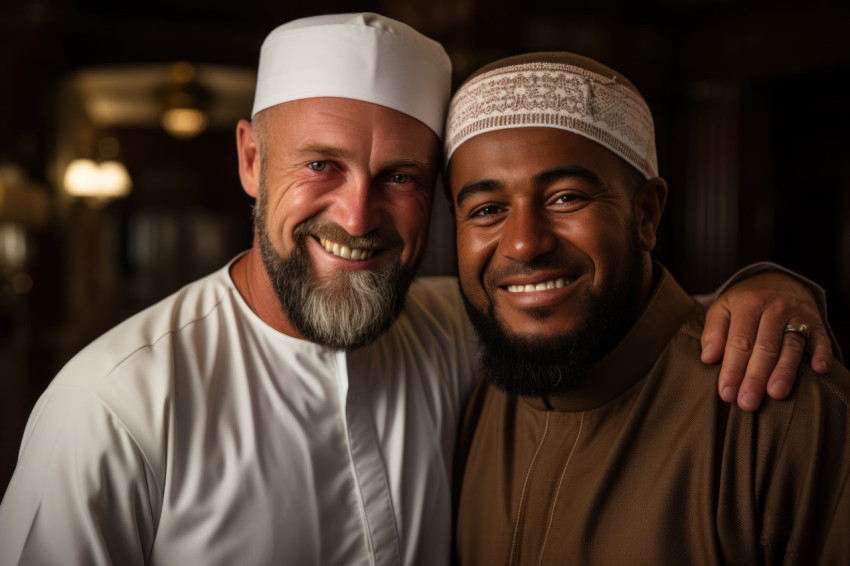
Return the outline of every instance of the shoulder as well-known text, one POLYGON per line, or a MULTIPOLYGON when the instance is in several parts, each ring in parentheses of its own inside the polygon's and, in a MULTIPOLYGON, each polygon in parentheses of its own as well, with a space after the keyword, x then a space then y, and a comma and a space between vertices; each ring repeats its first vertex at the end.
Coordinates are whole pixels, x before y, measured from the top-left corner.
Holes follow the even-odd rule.
POLYGON ((468 321, 456 278, 448 277, 425 277, 415 279, 409 290, 402 314, 393 326, 394 333, 406 334, 411 332, 423 337, 430 334, 457 343, 461 341, 465 343, 470 342, 474 333, 468 321))
POLYGON ((202 328, 215 329, 219 321, 215 312, 235 291, 225 268, 187 285, 173 294, 122 322, 92 342, 72 358, 59 373, 51 386, 60 385, 96 389, 104 384, 117 369, 136 360, 150 363, 158 357, 151 357, 157 350, 166 354, 171 352, 171 341, 176 335, 189 334, 202 328))
POLYGON ((0 508, 0 543, 8 557, 29 555, 38 563, 75 563, 91 559, 87 553, 104 543, 103 537, 109 538, 119 562, 128 564, 135 563, 133 552, 137 546, 149 548, 153 541, 155 524, 160 512, 164 481, 118 417, 90 391, 72 387, 54 387, 42 395, 35 407, 25 432, 15 470, 0 508))
MULTIPOLYGON (((846 534, 850 512, 850 382, 850 372, 843 366, 837 365, 827 376, 821 376, 805 366, 798 373, 797 380, 789 397, 780 401, 766 398, 758 412, 746 414, 733 407, 730 411, 728 435, 735 437, 737 446, 745 446, 754 463, 748 475, 764 508, 764 531, 767 535, 767 546, 793 547, 799 556, 842 554, 845 560, 849 549, 846 534)), ((741 478, 740 463, 730 472, 730 477, 741 478)), ((823 563, 834 563, 829 558, 823 563)))
POLYGON ((457 307, 463 307, 457 279, 453 277, 417 277, 412 283, 408 293, 407 305, 410 309, 423 310, 435 310, 438 315, 444 312, 456 313, 457 307))
POLYGON ((795 420, 800 421, 798 426, 810 430, 818 428, 819 424, 829 421, 832 431, 824 430, 820 432, 825 435, 833 435, 837 426, 844 431, 838 438, 842 438, 850 450, 850 371, 844 366, 836 362, 832 370, 827 375, 821 375, 813 371, 806 360, 798 371, 796 383, 788 399, 778 402, 769 401, 765 413, 769 413, 772 407, 786 403, 792 405, 795 420))
POLYGON ((159 477, 164 473, 165 447, 177 397, 190 407, 204 402, 205 390, 193 385, 214 369, 206 358, 222 354, 219 345, 231 343, 226 334, 233 333, 234 312, 238 310, 236 293, 225 268, 188 285, 169 297, 126 320, 91 343, 70 360, 49 385, 32 411, 24 436, 22 451, 29 445, 34 450, 40 450, 66 436, 73 435, 89 438, 91 450, 111 451, 113 442, 131 442, 159 477))

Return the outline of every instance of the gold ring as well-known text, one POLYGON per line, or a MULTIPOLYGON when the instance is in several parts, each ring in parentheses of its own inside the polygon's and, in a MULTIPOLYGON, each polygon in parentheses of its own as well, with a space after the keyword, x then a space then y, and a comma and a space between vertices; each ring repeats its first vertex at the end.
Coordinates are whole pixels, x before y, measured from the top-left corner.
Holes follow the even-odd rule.
POLYGON ((792 333, 800 335, 805 341, 808 341, 810 333, 808 326, 804 324, 792 324, 788 323, 784 329, 784 333, 792 333))

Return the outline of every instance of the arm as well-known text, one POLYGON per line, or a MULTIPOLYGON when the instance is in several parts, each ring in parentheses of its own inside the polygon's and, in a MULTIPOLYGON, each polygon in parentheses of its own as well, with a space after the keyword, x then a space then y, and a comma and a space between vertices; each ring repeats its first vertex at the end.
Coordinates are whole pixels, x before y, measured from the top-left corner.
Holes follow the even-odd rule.
MULTIPOLYGON (((736 401, 743 410, 757 410, 765 390, 775 399, 782 399, 789 393, 796 377, 796 373, 807 347, 811 357, 812 368, 819 373, 827 373, 833 362, 831 332, 826 321, 826 305, 823 290, 813 283, 774 264, 761 262, 739 272, 718 290, 716 295, 720 295, 709 308, 702 338, 702 360, 706 363, 715 363, 723 359, 718 385, 721 398, 728 402, 736 401), (800 335, 783 331, 787 323, 806 324, 810 331, 808 342, 800 335)), ((841 352, 836 348, 836 356, 841 360, 841 352)))
POLYGON ((119 564, 142 565, 153 544, 154 524, 148 486, 155 484, 136 444, 114 416, 89 391, 60 387, 50 389, 38 402, 27 426, 16 469, 0 507, 0 563, 91 565, 119 564))

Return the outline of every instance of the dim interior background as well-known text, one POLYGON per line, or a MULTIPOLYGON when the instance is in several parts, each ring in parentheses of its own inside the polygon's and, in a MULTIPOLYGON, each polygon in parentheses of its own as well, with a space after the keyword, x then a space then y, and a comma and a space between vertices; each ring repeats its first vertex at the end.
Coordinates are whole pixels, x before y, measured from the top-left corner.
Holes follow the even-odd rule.
MULTIPOLYGON (((847 3, 690 0, 559 2, 548 0, 436 0, 352 2, 322 0, 306 3, 257 1, 177 0, 122 3, 106 0, 25 0, 0 6, 0 494, 6 489, 28 413, 51 378, 76 351, 114 324, 221 265, 251 243, 250 201, 241 190, 236 167, 234 125, 250 112, 258 51, 264 36, 280 22, 317 13, 375 11, 404 21, 445 44, 454 63, 456 83, 477 67, 499 57, 532 50, 570 50, 594 57, 625 73, 642 90, 655 114, 661 172, 672 187, 657 253, 690 292, 709 291, 737 268, 755 260, 774 260, 816 280, 827 290, 832 324, 845 351, 850 347, 850 150, 850 42, 846 37, 850 16, 847 3)), ((452 225, 442 196, 438 194, 430 250, 421 270, 427 274, 454 273, 452 225)))

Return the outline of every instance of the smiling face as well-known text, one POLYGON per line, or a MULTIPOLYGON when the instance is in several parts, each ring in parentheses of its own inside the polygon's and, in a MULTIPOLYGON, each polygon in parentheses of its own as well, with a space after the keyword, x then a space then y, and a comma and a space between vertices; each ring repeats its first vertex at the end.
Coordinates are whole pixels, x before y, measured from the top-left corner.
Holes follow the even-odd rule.
POLYGON ((438 138, 428 127, 406 115, 375 104, 339 98, 314 98, 285 103, 262 112, 255 124, 256 132, 249 132, 247 124, 240 126, 240 168, 246 191, 259 199, 255 212, 258 242, 265 266, 292 329, 291 334, 336 348, 349 349, 364 345, 388 328, 400 310, 410 280, 425 247, 438 155, 438 138), (244 156, 241 147, 249 147, 256 137, 256 156, 244 156))
MULTIPOLYGON (((615 344, 632 323, 648 295, 651 283, 651 264, 649 257, 667 186, 659 179, 647 181, 611 151, 579 135, 553 128, 516 128, 483 133, 465 142, 452 156, 449 177, 457 225, 460 282, 472 317, 483 338, 497 354, 515 348, 520 363, 551 355, 554 369, 567 368, 573 362, 573 372, 580 372, 615 344), (569 361, 559 358, 569 352, 569 361)), ((545 384, 517 384, 516 394, 540 395, 570 388, 563 382, 553 390, 545 384)))

